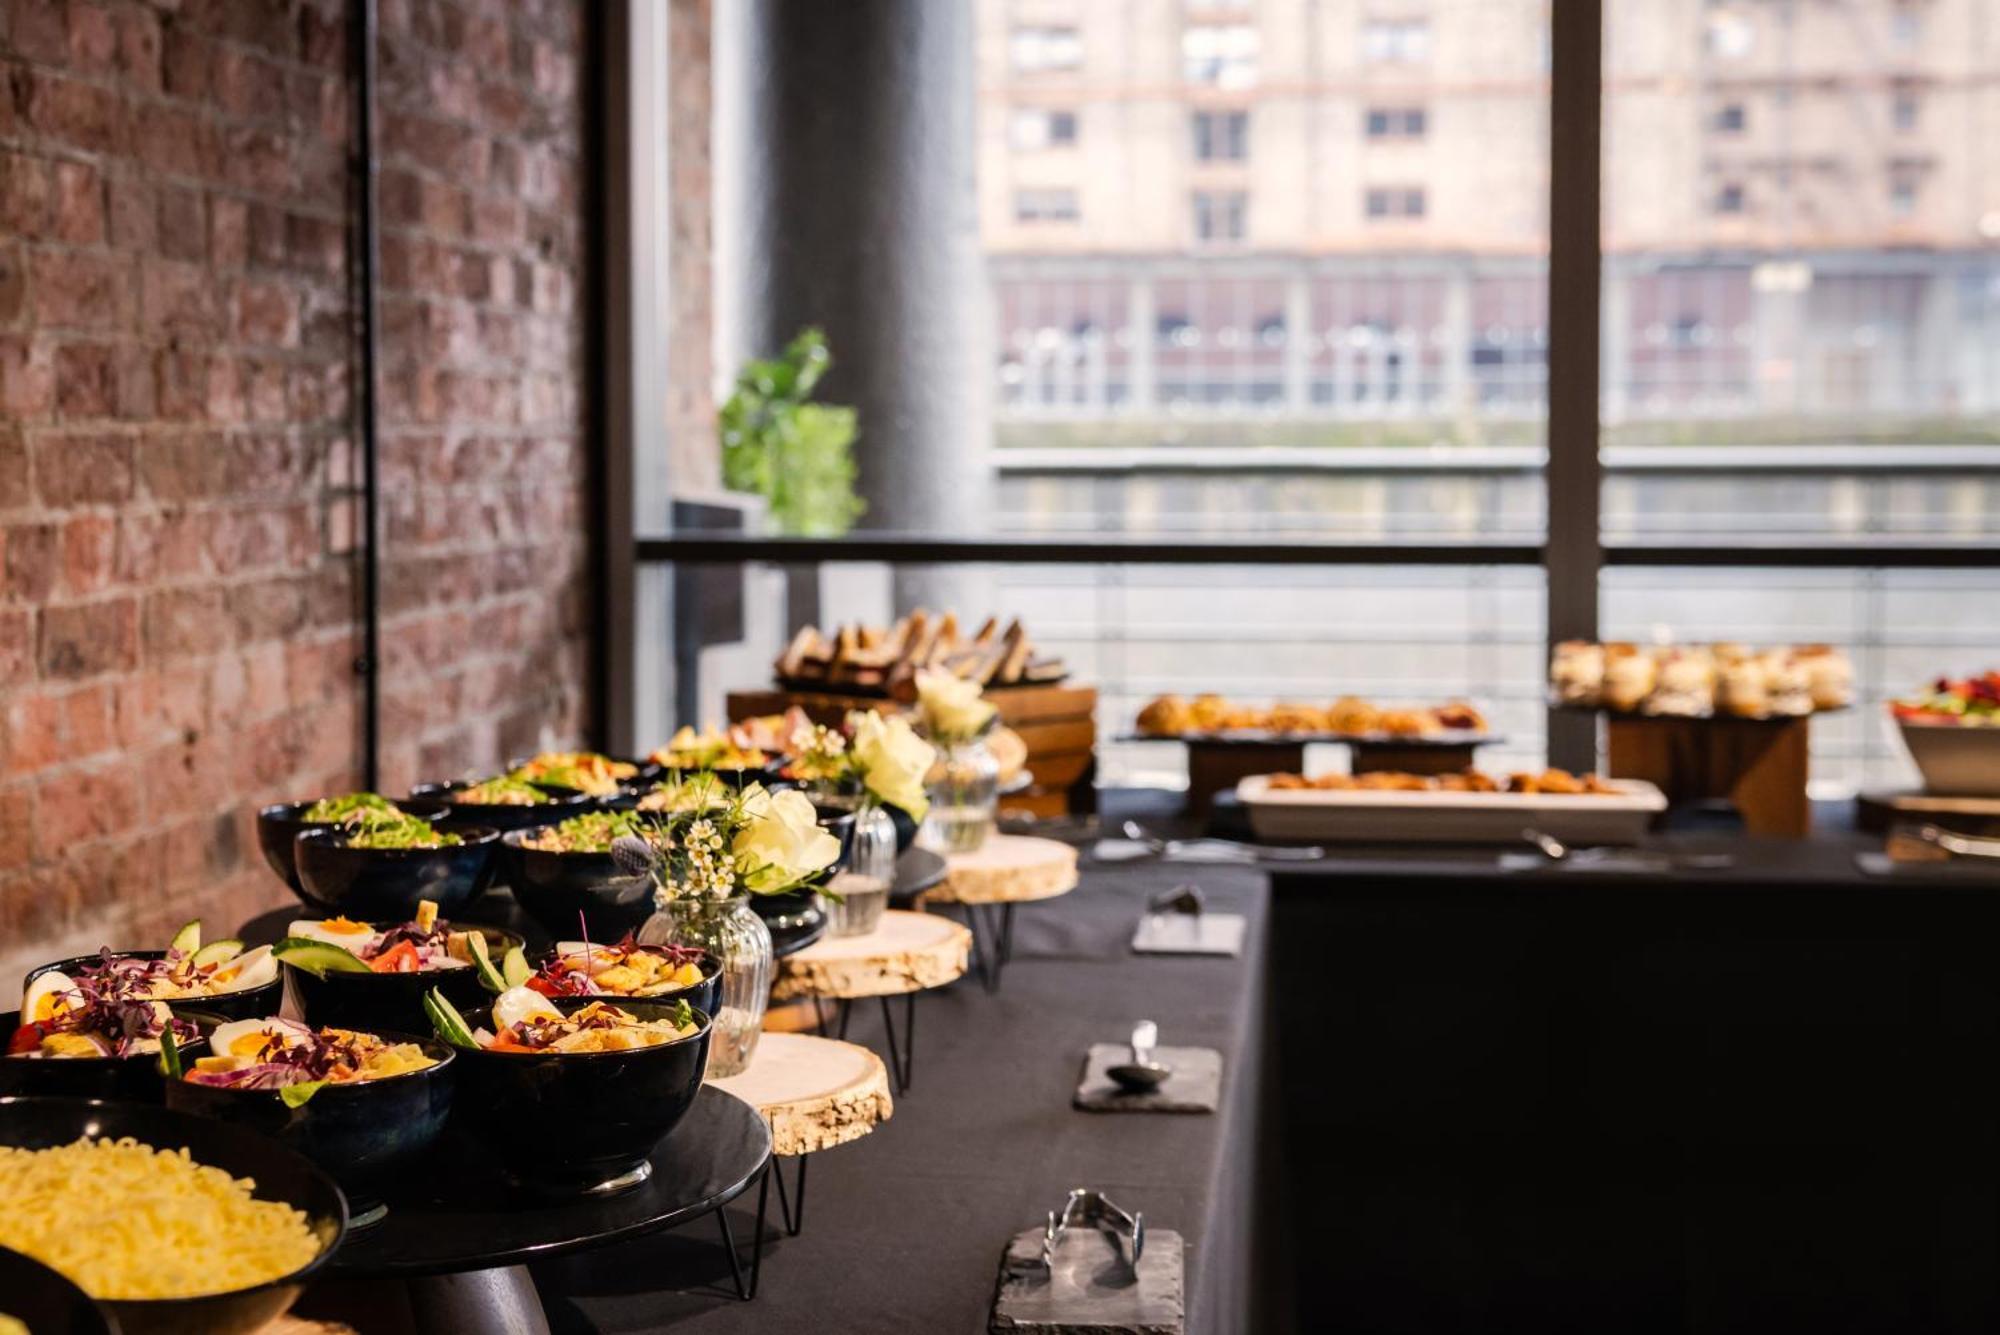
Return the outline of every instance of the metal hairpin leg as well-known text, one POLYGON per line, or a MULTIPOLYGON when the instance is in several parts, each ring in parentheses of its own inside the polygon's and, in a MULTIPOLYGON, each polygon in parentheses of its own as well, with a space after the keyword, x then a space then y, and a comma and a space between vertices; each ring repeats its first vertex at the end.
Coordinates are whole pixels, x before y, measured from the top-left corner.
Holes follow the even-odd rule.
POLYGON ((730 1222, 728 1209, 724 1206, 716 1208, 714 1212, 719 1223, 723 1244, 729 1260, 733 1282, 739 1300, 747 1302, 755 1297, 755 1278, 758 1261, 761 1257, 761 1218, 750 1280, 746 1282, 730 1222))
POLYGON ((797 1237, 803 1228, 807 1163, 811 1156, 805 1154, 797 1156, 798 1165, 795 1188, 788 1192, 782 1166, 774 1155, 771 1172, 776 1177, 781 1217, 787 1236, 797 1237))
MULTIPOLYGON (((893 996, 879 996, 885 1025, 889 1063, 897 1095, 907 1094, 913 1080, 915 991, 903 993, 904 1013, 900 1034, 893 1009, 893 996)), ((837 1011, 837 1024, 830 1025, 822 998, 814 997, 815 1016, 819 1033, 824 1036, 832 1029, 832 1036, 842 1040, 847 1038, 853 1003, 853 998, 841 998, 837 1011)))
POLYGON ((965 904, 968 926, 972 934, 975 963, 987 991, 996 992, 999 988, 1002 969, 1012 958, 1015 904, 1009 903, 1001 906, 965 904))

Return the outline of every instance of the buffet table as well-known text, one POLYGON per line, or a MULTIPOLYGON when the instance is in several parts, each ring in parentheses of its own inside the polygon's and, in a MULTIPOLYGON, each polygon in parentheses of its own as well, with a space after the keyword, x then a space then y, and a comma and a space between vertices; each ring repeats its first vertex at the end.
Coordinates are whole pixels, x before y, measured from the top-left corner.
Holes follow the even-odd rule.
MULTIPOLYGON (((814 1163, 812 1227, 796 1238, 768 1237, 757 1299, 738 1303, 708 1230, 663 1234, 531 1267, 553 1332, 628 1332, 662 1329, 778 1335, 839 1329, 932 1334, 984 1331, 1004 1243, 1014 1232, 1035 1224, 1076 1185, 1096 1187, 1186 1238, 1189 1331, 1260 1330, 1251 1255, 1264 1005, 1264 876, 1254 868, 1152 866, 1086 871, 1080 891, 1020 921, 1006 989, 995 995, 964 982, 926 998, 925 1081, 882 1130, 814 1163), (1225 1102, 1217 1115, 1095 1114, 1073 1110, 1071 1100, 1089 1044, 1121 1041, 1141 1017, 1159 1022, 1163 1044, 1217 1047, 1225 1060, 1225 1102), (1247 913, 1251 927, 1239 958, 1141 957, 1129 952, 1130 937, 1149 896, 1188 879, 1200 882, 1215 909, 1247 913)), ((861 1009, 850 1037, 873 1043, 879 1018, 861 1009)))

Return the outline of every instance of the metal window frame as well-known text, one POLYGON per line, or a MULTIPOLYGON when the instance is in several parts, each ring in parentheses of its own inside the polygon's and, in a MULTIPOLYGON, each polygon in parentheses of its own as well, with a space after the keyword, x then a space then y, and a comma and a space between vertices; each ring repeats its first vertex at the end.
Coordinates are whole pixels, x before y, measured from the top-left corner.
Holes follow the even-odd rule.
MULTIPOLYGON (((1539 566, 1544 572, 1550 642, 1597 635, 1601 572, 1607 567, 1733 567, 1751 569, 2000 569, 2000 544, 1898 543, 1864 547, 1837 541, 1605 542, 1601 535, 1600 301, 1603 264, 1600 224, 1603 0, 1561 0, 1551 8, 1547 461, 1542 471, 1549 525, 1543 542, 1410 543, 1191 539, 1118 536, 1082 539, 874 533, 836 539, 774 538, 729 533, 633 534, 629 510, 616 522, 601 523, 599 739, 602 744, 630 745, 631 701, 636 684, 634 569, 666 564, 776 564, 864 561, 909 565, 1014 564, 1014 565, 1539 566)), ((623 277, 633 274, 632 186, 620 174, 664 170, 639 160, 632 101, 622 80, 639 77, 630 51, 628 0, 605 6, 606 126, 604 135, 606 273, 623 277)), ((632 282, 606 282, 602 287, 607 399, 599 490, 633 478, 634 425, 632 282)), ((1586 768, 1594 764, 1594 721, 1552 712, 1548 731, 1551 763, 1586 768)), ((1634 462, 1671 471, 1681 461, 1634 453, 1634 462)), ((621 508, 600 497, 600 509, 615 522, 621 508)))

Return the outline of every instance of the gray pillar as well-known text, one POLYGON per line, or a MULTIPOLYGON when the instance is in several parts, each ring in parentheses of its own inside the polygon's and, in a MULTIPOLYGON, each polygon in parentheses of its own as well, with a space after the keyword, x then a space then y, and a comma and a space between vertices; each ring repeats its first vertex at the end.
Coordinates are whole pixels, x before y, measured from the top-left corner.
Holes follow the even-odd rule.
POLYGON ((972 0, 843 0, 839 4, 747 0, 742 49, 748 161, 741 164, 745 246, 743 309, 745 332, 755 348, 772 352, 807 324, 825 329, 835 363, 820 396, 857 409, 859 488, 869 507, 861 526, 910 533, 966 534, 984 527, 990 515, 991 323, 974 190, 975 28, 972 0))

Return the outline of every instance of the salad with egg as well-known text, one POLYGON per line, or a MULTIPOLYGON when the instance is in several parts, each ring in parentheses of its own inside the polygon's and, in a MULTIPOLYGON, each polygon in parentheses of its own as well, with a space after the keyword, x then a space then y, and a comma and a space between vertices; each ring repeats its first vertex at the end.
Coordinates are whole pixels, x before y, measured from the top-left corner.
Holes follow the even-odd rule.
POLYGON ((696 1034, 695 1011, 682 1000, 660 1018, 646 1019, 606 1002, 593 1001, 566 1014, 547 997, 528 986, 516 986, 498 995, 491 1009, 492 1029, 470 1027, 449 1001, 434 989, 424 1003, 440 1038, 455 1046, 497 1053, 540 1054, 589 1054, 658 1046, 696 1034))
POLYGON ((544 752, 517 766, 507 777, 523 781, 571 788, 596 796, 611 796, 617 793, 622 783, 637 776, 639 767, 629 762, 618 761, 598 753, 586 752, 544 752))
POLYGON ((238 1089, 279 1091, 288 1106, 298 1107, 327 1084, 352 1084, 384 1079, 431 1067, 439 1063, 417 1043, 391 1040, 375 1034, 329 1027, 319 1029, 277 1017, 230 1022, 216 1027, 209 1035, 209 1052, 181 1071, 181 1079, 193 1084, 238 1089))
POLYGON ((558 942, 550 960, 523 984, 543 996, 608 996, 656 997, 682 990, 702 982, 707 954, 701 949, 668 945, 639 945, 630 933, 613 946, 580 941, 558 942))
POLYGON ((270 946, 246 950, 242 941, 231 938, 203 945, 199 919, 184 925, 161 955, 118 955, 104 948, 95 963, 74 966, 75 974, 48 968, 30 977, 24 992, 20 1024, 9 1044, 8 1056, 123 1056, 160 1050, 160 1034, 171 1029, 180 1038, 194 1037, 192 1028, 173 1021, 164 1002, 234 993, 263 986, 275 980, 278 966, 270 946))
POLYGON ((413 920, 386 927, 343 917, 292 921, 287 936, 271 949, 277 960, 322 977, 329 973, 413 973, 470 968, 493 973, 486 936, 477 929, 457 930, 438 916, 438 903, 423 899, 413 920))

